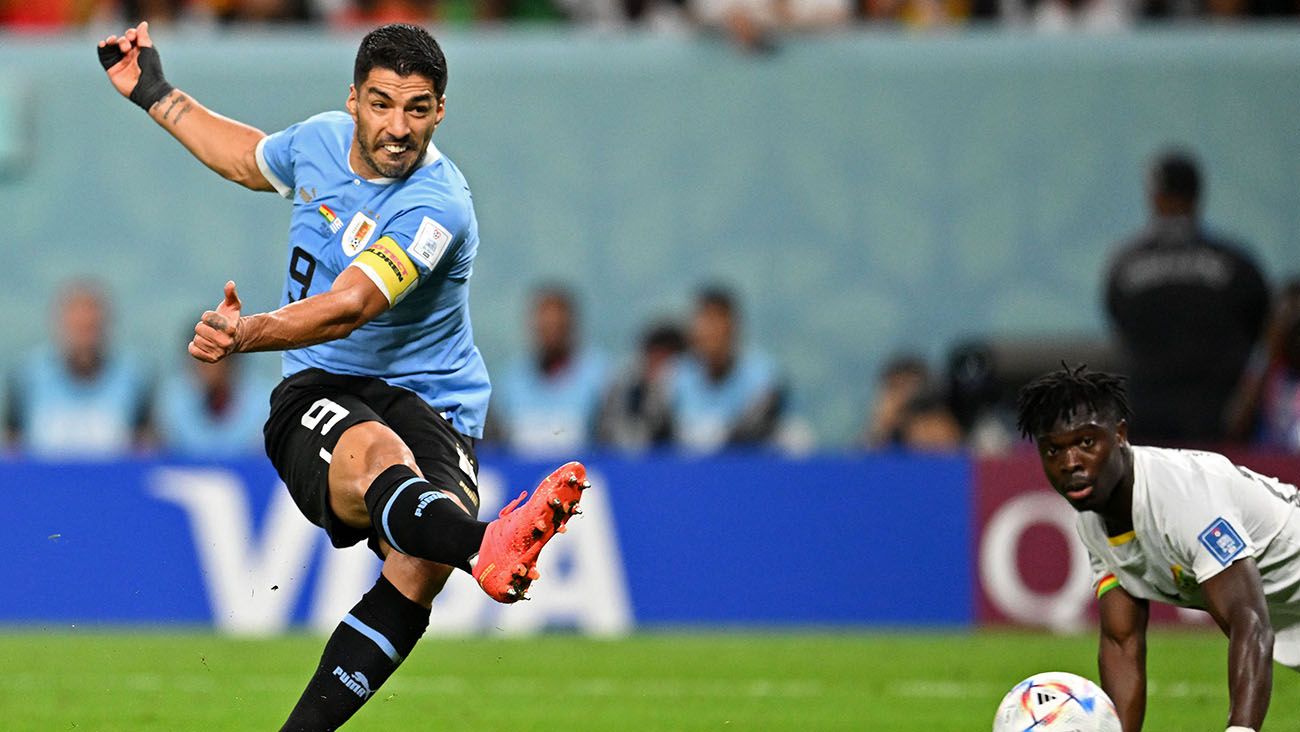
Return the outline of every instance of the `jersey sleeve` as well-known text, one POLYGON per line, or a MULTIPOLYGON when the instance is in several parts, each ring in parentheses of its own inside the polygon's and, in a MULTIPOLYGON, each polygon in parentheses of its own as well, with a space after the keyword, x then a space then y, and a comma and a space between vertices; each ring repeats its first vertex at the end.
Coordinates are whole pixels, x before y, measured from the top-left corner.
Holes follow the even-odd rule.
POLYGON ((1095 597, 1099 599, 1107 592, 1120 586, 1117 577, 1089 548, 1088 555, 1092 576, 1092 585, 1095 597))
POLYGON ((1230 499, 1240 488, 1237 484, 1246 481, 1244 477, 1218 473, 1201 473, 1180 495, 1177 505, 1166 505, 1156 515, 1164 519, 1164 532, 1174 552, 1189 568, 1197 583, 1203 584, 1235 562, 1255 555, 1257 550, 1245 528, 1246 524, 1238 503, 1230 499))
POLYGON ((388 298, 390 305, 395 305, 446 261, 452 258, 451 253, 465 237, 467 217, 464 211, 454 206, 422 206, 402 213, 392 219, 377 240, 353 260, 352 265, 361 269, 388 298))
POLYGON ((1076 518, 1076 533, 1085 549, 1088 558, 1092 580, 1093 595, 1098 599, 1107 592, 1120 586, 1117 576, 1111 568, 1107 566, 1102 558, 1094 548, 1093 543, 1095 539, 1093 533, 1086 524, 1086 520, 1083 514, 1079 514, 1076 518))
POLYGON ((282 197, 289 199, 293 197, 294 183, 294 140, 303 123, 298 123, 278 132, 265 136, 258 142, 255 150, 256 162, 260 171, 282 197))

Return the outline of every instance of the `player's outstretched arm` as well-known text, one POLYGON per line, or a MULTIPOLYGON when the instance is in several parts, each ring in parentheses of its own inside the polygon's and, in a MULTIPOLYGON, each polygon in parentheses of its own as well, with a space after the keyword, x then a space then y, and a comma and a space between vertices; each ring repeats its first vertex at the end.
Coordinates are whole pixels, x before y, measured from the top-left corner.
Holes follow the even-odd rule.
POLYGON ((1116 587, 1104 593, 1099 601, 1100 617, 1099 670, 1103 688, 1115 704, 1124 732, 1140 732, 1144 720, 1146 697, 1146 632, 1149 615, 1149 606, 1147 601, 1134 598, 1121 587, 1116 587))
POLYGON ((1274 637, 1263 592, 1261 579, 1254 559, 1249 557, 1237 561, 1204 583, 1202 587, 1209 612, 1229 639, 1228 663, 1230 707, 1228 725, 1258 730, 1262 727, 1271 696, 1272 674, 1272 656, 1274 637))
POLYGON ((289 304, 271 312, 240 317, 242 307, 233 282, 226 283, 224 300, 215 310, 206 312, 195 328, 195 335, 189 346, 189 352, 195 359, 215 363, 231 353, 295 349, 345 337, 389 308, 389 300, 358 267, 347 267, 335 280, 330 290, 289 304))
POLYGON ((212 112, 184 92, 171 86, 164 78, 160 58, 149 35, 147 21, 128 29, 120 36, 110 36, 98 44, 99 59, 110 81, 119 93, 147 111, 151 118, 177 139, 198 159, 223 177, 253 190, 270 191, 275 189, 258 168, 255 153, 256 145, 265 135, 260 130, 212 112))

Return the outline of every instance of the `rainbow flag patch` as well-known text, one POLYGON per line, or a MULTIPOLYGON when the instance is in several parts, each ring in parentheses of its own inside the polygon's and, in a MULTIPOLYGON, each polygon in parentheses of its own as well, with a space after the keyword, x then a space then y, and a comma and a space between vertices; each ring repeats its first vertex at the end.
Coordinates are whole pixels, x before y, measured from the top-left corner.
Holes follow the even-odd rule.
POLYGON ((1098 599, 1108 591, 1119 586, 1118 580, 1113 573, 1107 573, 1097 584, 1096 593, 1098 599))

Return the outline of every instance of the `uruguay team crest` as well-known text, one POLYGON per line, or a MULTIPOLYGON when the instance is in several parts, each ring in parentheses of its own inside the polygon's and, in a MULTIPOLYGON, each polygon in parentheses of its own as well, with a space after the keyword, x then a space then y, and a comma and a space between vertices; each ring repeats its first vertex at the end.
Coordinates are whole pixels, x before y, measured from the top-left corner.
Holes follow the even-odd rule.
POLYGON ((344 233, 341 242, 344 253, 350 257, 356 256, 367 246, 376 229, 376 222, 358 211, 354 216, 344 233))

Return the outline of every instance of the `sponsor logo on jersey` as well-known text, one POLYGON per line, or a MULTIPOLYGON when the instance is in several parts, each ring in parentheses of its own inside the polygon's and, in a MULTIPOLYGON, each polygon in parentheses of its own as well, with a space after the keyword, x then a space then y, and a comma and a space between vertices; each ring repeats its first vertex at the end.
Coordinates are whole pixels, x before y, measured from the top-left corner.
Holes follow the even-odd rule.
POLYGON ((430 269, 434 268, 452 242, 452 236, 448 229, 429 217, 423 217, 421 224, 409 248, 410 255, 430 269))
POLYGON ((317 189, 314 187, 309 190, 305 187, 300 187, 298 191, 299 196, 304 203, 311 203, 317 194, 317 189))
POLYGON ((345 254, 350 257, 357 255, 365 248, 375 231, 376 224, 374 220, 368 217, 363 213, 359 212, 354 215, 342 238, 341 244, 345 254))
POLYGON ((436 491, 426 491, 419 496, 419 502, 414 512, 415 517, 422 517, 424 509, 431 503, 439 499, 447 498, 446 494, 436 491))
POLYGON ((335 234, 342 228, 343 222, 337 216, 328 206, 322 204, 318 207, 318 211, 326 221, 330 231, 335 234))
POLYGON ((354 672, 350 673, 345 671, 340 667, 336 666, 332 674, 342 682, 344 686, 364 700, 369 698, 373 693, 368 684, 368 680, 364 674, 360 672, 354 672))
POLYGON ((1229 522, 1219 516, 1199 536, 1200 541, 1220 564, 1225 566, 1245 548, 1245 543, 1229 522))

